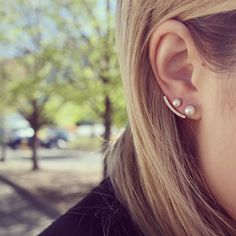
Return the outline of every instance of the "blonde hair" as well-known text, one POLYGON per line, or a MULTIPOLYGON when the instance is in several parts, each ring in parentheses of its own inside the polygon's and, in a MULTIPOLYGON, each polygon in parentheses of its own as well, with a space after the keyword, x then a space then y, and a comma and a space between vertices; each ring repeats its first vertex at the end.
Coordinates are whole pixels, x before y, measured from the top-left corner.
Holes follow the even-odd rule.
MULTIPOLYGON (((201 235, 236 235, 235 222, 214 199, 201 176, 196 158, 193 154, 184 134, 179 127, 178 119, 170 110, 166 108, 162 98, 163 94, 155 79, 149 60, 148 51, 148 41, 154 29, 162 22, 168 19, 177 19, 187 25, 195 38, 202 43, 195 42, 204 59, 219 70, 218 54, 210 53, 214 50, 219 50, 218 45, 214 40, 219 41, 220 30, 230 22, 231 17, 224 17, 231 11, 236 9, 236 1, 205 0, 117 0, 117 32, 116 36, 118 53, 121 71, 122 81, 125 93, 129 123, 123 133, 107 152, 109 176, 120 200, 126 207, 137 226, 147 236, 162 235, 196 236, 201 235), (213 20, 215 28, 211 29, 213 20), (219 37, 210 37, 214 35, 219 37)), ((231 32, 228 37, 236 39, 236 35, 231 32)), ((227 37, 227 31, 222 33, 223 37, 227 37)), ((233 56, 226 55, 227 60, 233 56)), ((220 49, 225 53, 226 49, 220 49)))

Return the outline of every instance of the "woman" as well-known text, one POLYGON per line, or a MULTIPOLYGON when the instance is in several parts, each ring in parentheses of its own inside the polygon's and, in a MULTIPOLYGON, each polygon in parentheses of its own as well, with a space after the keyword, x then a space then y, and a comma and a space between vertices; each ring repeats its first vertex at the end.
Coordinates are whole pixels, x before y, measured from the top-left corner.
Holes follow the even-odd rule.
POLYGON ((117 44, 123 84, 126 97, 129 124, 122 135, 107 153, 109 177, 93 190, 75 207, 51 225, 42 235, 146 235, 150 236, 161 235, 194 236, 236 235, 236 160, 235 156, 236 146, 236 79, 236 0, 230 0, 123 0, 119 0, 117 6, 117 44))

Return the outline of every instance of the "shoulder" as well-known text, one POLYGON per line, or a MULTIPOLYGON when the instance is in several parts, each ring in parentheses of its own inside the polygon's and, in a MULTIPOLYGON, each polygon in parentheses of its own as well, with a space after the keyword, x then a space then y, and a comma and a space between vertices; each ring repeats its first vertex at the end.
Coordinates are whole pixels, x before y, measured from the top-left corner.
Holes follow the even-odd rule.
POLYGON ((38 236, 73 236, 77 235, 90 236, 116 235, 123 236, 134 235, 138 235, 136 227, 132 221, 131 218, 126 210, 120 203, 117 198, 112 185, 109 178, 106 178, 98 185, 94 188, 78 203, 55 221, 46 229, 38 236))

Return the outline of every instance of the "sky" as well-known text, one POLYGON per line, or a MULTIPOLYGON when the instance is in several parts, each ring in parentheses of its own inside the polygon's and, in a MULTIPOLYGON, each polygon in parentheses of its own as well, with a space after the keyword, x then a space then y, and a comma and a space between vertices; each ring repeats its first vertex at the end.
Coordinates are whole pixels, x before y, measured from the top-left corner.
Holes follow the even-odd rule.
MULTIPOLYGON (((54 39, 55 36, 58 32, 53 18, 47 15, 51 14, 53 6, 51 4, 52 0, 40 0, 42 1, 34 0, 27 0, 4 1, 0 0, 2 12, 4 12, 4 16, 0 15, 2 17, 0 27, 0 59, 10 58, 22 55, 22 48, 32 51, 37 50, 32 43, 30 38, 21 28, 28 24, 27 18, 30 19, 31 25, 35 26, 32 30, 37 30, 37 26, 42 34, 42 39, 46 42, 54 39), (35 11, 31 11, 36 7, 43 9, 42 12, 38 11, 35 17, 35 11), (19 8, 17 5, 17 2, 22 2, 25 4, 19 4, 19 8)), ((98 0, 97 8, 95 9, 96 17, 100 18, 100 22, 104 22, 104 12, 106 0, 98 0)), ((66 22, 71 23, 72 19, 70 13, 62 7, 58 13, 58 16, 66 22)), ((83 22, 84 31, 89 33, 89 28, 86 24, 86 22, 83 22)), ((115 8, 115 1, 111 1, 111 6, 114 12, 115 8)))

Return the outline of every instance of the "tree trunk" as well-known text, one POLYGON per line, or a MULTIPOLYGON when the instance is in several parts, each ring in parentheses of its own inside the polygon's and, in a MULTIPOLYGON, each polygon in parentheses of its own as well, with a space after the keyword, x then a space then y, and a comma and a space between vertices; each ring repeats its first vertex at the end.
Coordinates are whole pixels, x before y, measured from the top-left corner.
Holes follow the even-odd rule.
POLYGON ((38 131, 37 129, 35 130, 34 131, 34 135, 33 135, 31 147, 32 151, 32 161, 33 165, 32 170, 34 171, 39 170, 38 159, 38 139, 37 135, 38 131))
POLYGON ((7 140, 7 132, 5 128, 5 120, 3 116, 0 116, 0 138, 1 152, 1 156, 0 161, 2 162, 6 161, 6 156, 7 140))
POLYGON ((1 145, 1 159, 0 160, 1 162, 5 162, 6 160, 6 149, 7 145, 6 147, 6 142, 3 141, 1 145))
MULTIPOLYGON (((102 149, 103 155, 109 146, 110 137, 111 137, 112 117, 112 112, 113 112, 111 99, 110 98, 108 94, 106 94, 104 104, 105 102, 104 121, 104 127, 105 129, 103 137, 104 141, 103 142, 102 149)), ((107 0, 106 3, 106 8, 107 24, 106 41, 109 42, 110 42, 111 28, 111 24, 110 17, 111 9, 110 0, 107 0)), ((106 50, 105 49, 105 53, 104 58, 106 62, 106 68, 108 72, 111 64, 110 62, 111 57, 110 53, 106 50)), ((107 176, 107 164, 106 157, 104 154, 104 162, 103 177, 106 178, 107 176)), ((103 82, 105 87, 109 84, 111 78, 103 78, 103 82)))
MULTIPOLYGON (((104 153, 107 148, 108 148, 111 135, 112 119, 112 104, 109 96, 107 95, 106 94, 105 100, 105 104, 104 121, 104 128, 105 128, 103 137, 104 139, 104 141, 102 145, 102 153, 104 153)), ((104 156, 104 165, 103 176, 104 178, 107 177, 107 166, 106 159, 104 156)))
POLYGON ((104 121, 104 125, 105 129, 103 138, 105 139, 103 140, 109 140, 111 135, 111 131, 112 117, 112 106, 111 101, 109 96, 107 95, 105 98, 105 104, 104 121))
POLYGON ((29 103, 31 103, 32 109, 32 113, 28 114, 22 113, 26 119, 27 119, 31 126, 31 127, 34 131, 34 132, 30 145, 32 153, 32 170, 34 171, 39 170, 38 159, 38 131, 40 130, 41 126, 40 120, 41 110, 40 105, 39 107, 38 102, 37 100, 33 100, 29 103))

